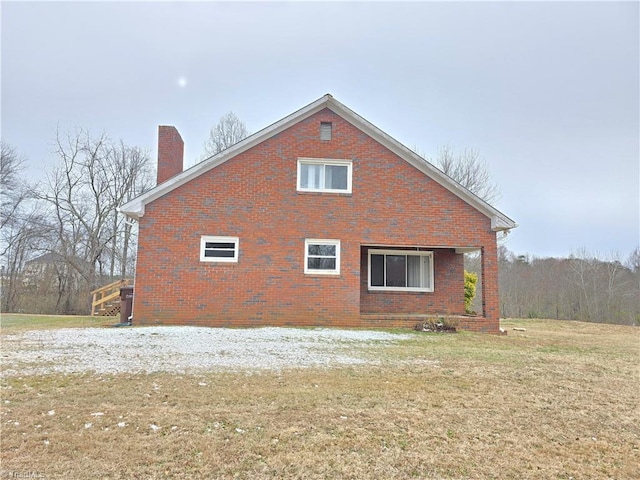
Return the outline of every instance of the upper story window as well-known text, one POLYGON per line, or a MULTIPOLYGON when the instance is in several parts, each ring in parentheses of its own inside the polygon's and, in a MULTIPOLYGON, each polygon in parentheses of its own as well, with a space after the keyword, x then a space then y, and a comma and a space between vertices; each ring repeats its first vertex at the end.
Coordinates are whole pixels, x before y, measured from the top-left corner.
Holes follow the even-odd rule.
POLYGON ((330 141, 332 138, 332 123, 330 122, 321 122, 320 125, 320 140, 325 141, 330 141))
POLYGON ((433 252, 397 250, 379 250, 369 249, 369 290, 405 291, 424 292, 433 292, 433 252))
POLYGON ((238 262, 239 237, 203 236, 201 237, 200 256, 200 261, 207 262, 238 262))
POLYGON ((297 174, 297 191, 319 192, 342 193, 351 193, 352 187, 352 162, 347 160, 317 159, 305 158, 298 159, 297 174))

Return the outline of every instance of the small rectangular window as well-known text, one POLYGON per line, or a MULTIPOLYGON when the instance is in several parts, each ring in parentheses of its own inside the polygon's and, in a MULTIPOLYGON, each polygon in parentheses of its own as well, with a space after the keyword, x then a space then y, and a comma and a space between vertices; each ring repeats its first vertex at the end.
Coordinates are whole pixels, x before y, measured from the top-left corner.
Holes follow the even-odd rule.
POLYGON ((332 123, 328 122, 321 122, 320 125, 320 140, 325 141, 330 141, 332 138, 332 123))
POLYGON ((385 250, 370 249, 369 254, 369 290, 411 291, 422 292, 433 292, 433 253, 425 251, 385 250))
POLYGON ((297 179, 297 191, 308 191, 338 193, 351 193, 352 171, 352 162, 347 160, 331 160, 302 158, 298 160, 297 179))
POLYGON ((239 238, 237 237, 201 236, 200 255, 200 261, 207 262, 238 262, 239 238))
POLYGON ((305 239, 304 272, 308 274, 340 274, 340 240, 314 239, 305 239))

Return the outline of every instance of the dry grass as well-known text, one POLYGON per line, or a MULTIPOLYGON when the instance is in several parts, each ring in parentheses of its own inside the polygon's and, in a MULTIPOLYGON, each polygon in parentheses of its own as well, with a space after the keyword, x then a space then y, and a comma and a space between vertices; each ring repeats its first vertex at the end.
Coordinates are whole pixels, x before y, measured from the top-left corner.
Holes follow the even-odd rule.
POLYGON ((510 334, 505 337, 468 334, 417 334, 399 345, 374 347, 383 364, 375 366, 304 370, 293 369, 277 373, 212 373, 196 377, 164 374, 103 376, 85 375, 2 378, 2 475, 38 472, 46 478, 254 478, 372 478, 481 478, 640 479, 639 357, 640 331, 631 327, 552 321, 503 321, 510 334), (511 330, 515 326, 527 328, 524 333, 511 330))
POLYGON ((22 331, 40 329, 70 328, 91 327, 99 327, 113 325, 120 322, 119 317, 84 316, 54 315, 9 314, 3 313, 0 316, 0 328, 3 333, 17 333, 22 331))

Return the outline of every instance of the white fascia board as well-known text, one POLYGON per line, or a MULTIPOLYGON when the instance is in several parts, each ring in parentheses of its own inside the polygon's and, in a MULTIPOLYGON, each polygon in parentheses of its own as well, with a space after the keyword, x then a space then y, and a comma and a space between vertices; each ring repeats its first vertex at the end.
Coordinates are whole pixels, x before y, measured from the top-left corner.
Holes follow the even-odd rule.
POLYGON ((499 215, 495 215, 491 217, 491 227, 494 232, 500 231, 507 231, 518 226, 513 220, 501 214, 499 215))
POLYGON ((139 220, 144 214, 145 208, 145 204, 137 201, 139 197, 135 199, 128 202, 117 208, 117 211, 132 219, 139 220))

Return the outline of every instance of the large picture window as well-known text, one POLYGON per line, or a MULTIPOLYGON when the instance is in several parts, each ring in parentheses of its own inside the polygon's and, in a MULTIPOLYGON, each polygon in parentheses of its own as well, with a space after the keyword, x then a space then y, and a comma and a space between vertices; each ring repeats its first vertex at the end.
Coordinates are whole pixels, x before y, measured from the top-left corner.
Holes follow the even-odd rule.
POLYGON ((329 240, 305 239, 305 265, 304 272, 308 274, 340 274, 340 240, 329 240))
POLYGON ((297 191, 341 193, 351 193, 352 173, 352 162, 345 160, 331 160, 302 158, 298 160, 297 175, 297 191))
POLYGON ((368 253, 369 259, 369 290, 409 291, 424 292, 433 292, 433 253, 422 251, 388 250, 380 250, 370 249, 368 253))
POLYGON ((238 262, 239 237, 201 236, 200 255, 200 261, 207 262, 238 262))

